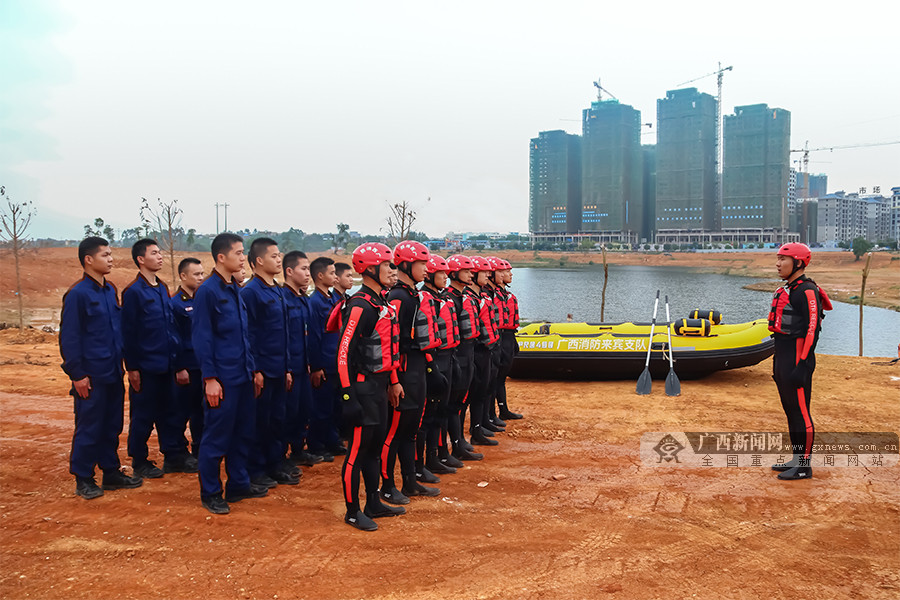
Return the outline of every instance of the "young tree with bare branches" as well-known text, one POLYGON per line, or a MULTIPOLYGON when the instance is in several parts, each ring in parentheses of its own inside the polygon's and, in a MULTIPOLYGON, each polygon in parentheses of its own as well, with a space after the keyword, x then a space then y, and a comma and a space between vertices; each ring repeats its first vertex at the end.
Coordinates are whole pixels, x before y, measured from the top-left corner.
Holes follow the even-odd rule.
POLYGON ((168 202, 164 202, 158 198, 156 208, 151 208, 149 201, 142 197, 142 202, 140 213, 142 225, 148 233, 153 230, 159 233, 159 242, 161 250, 169 255, 173 285, 177 280, 175 259, 174 254, 176 240, 183 230, 181 226, 183 212, 178 206, 178 200, 174 199, 168 202))
MULTIPOLYGON (((408 239, 414 223, 417 217, 416 211, 412 210, 411 204, 405 200, 404 201, 390 205, 390 215, 386 218, 389 236, 393 244, 408 239)), ((429 197, 427 201, 431 201, 429 197)))
POLYGON ((24 318, 20 271, 20 255, 28 241, 27 230, 36 211, 33 203, 28 201, 16 202, 9 197, 4 186, 0 186, 0 195, 5 201, 5 205, 0 206, 0 223, 3 227, 0 231, 0 240, 10 245, 14 257, 16 281, 16 292, 18 304, 19 329, 21 334, 24 330, 24 318))

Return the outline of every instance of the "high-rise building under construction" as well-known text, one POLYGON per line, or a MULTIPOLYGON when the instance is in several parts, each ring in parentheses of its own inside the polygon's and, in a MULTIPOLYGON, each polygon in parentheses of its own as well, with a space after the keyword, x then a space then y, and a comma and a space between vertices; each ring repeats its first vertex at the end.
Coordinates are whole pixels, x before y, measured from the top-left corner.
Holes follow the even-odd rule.
POLYGON ((785 230, 789 228, 787 196, 789 187, 790 111, 778 108, 771 108, 764 104, 735 107, 735 114, 724 116, 724 140, 723 199, 721 209, 721 223, 715 228, 728 229, 764 229, 785 230))
POLYGON ((657 130, 656 201, 655 230, 711 230, 715 228, 716 181, 716 98, 706 93, 700 93, 695 87, 668 91, 665 98, 657 100, 657 130))
POLYGON ((573 232, 579 230, 581 219, 581 137, 560 130, 542 132, 530 141, 530 152, 529 175, 530 179, 529 226, 531 232, 573 232))
POLYGON ((571 231, 598 233, 614 233, 624 241, 639 242, 642 234, 644 214, 642 152, 640 140, 641 126, 640 112, 615 100, 599 100, 592 103, 590 108, 583 110, 581 216, 579 229, 571 231))

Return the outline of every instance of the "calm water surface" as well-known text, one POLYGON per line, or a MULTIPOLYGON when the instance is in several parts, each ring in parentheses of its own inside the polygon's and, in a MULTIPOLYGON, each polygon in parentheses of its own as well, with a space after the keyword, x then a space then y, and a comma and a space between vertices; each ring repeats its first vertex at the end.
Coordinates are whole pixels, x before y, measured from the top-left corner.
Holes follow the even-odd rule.
MULTIPOLYGON (((666 319, 662 297, 668 294, 672 319, 686 317, 693 308, 720 310, 728 323, 734 323, 767 317, 771 293, 742 289, 744 285, 758 280, 741 277, 696 272, 692 270, 663 267, 610 266, 604 321, 650 321, 656 290, 661 290, 659 320, 666 319)), ((532 321, 564 321, 570 312, 576 321, 600 322, 603 270, 599 267, 574 269, 514 268, 512 288, 519 299, 522 318, 532 321)), ((817 351, 824 354, 858 355, 858 306, 834 302, 834 310, 827 312, 817 351)), ((900 339, 900 313, 880 308, 864 307, 864 355, 895 357, 900 339)))

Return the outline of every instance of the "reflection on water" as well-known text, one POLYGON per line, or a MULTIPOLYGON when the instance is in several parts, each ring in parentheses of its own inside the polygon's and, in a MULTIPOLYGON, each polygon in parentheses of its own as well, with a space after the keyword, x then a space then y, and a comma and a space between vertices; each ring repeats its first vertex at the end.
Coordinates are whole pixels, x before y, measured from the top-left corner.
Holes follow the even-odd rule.
MULTIPOLYGON (((672 319, 685 317, 695 308, 720 310, 728 322, 734 323, 767 317, 771 297, 769 293, 743 289, 744 285, 756 281, 748 278, 696 272, 688 269, 632 266, 610 266, 604 321, 650 321, 656 290, 662 290, 658 320, 665 320, 664 296, 668 294, 672 319)), ((523 319, 531 320, 564 321, 570 312, 576 321, 600 322, 603 268, 556 269, 515 268, 512 289, 518 296, 523 319)), ((858 306, 835 302, 835 310, 827 312, 817 352, 852 356, 858 354, 858 306)), ((864 318, 864 355, 895 357, 900 339, 900 313, 878 308, 866 307, 864 318)))

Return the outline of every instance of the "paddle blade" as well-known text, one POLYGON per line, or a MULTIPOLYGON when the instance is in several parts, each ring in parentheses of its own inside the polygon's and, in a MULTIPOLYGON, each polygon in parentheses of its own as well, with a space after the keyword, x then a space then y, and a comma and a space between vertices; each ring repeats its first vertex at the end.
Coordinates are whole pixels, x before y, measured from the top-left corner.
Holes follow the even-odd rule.
POLYGON ((647 395, 651 393, 652 385, 652 379, 650 374, 649 367, 645 367, 638 380, 636 387, 636 393, 639 395, 647 395))
POLYGON ((665 381, 665 393, 669 396, 679 396, 681 392, 680 382, 674 370, 675 369, 670 369, 665 381))

